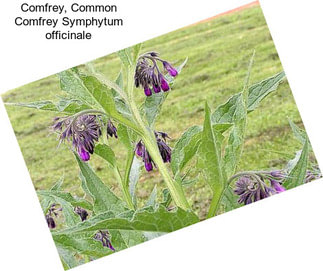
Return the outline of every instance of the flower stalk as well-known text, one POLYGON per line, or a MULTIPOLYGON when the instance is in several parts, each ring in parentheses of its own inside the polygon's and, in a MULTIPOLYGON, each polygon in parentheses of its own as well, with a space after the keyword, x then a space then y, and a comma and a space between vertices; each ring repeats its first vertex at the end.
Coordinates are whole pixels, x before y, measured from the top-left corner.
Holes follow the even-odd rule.
POLYGON ((140 134, 145 145, 148 151, 154 162, 158 168, 165 182, 176 205, 181 208, 185 210, 190 209, 190 206, 185 196, 181 185, 174 181, 169 172, 161 157, 156 141, 155 135, 153 131, 146 125, 141 117, 139 110, 135 102, 134 97, 134 69, 129 67, 127 70, 128 74, 127 79, 127 90, 129 105, 131 111, 135 122, 140 130, 140 134))

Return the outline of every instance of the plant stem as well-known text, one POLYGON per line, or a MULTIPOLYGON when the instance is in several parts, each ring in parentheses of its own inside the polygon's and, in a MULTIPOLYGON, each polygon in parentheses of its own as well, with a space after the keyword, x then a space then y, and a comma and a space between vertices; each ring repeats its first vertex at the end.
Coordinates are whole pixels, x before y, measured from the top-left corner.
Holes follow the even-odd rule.
POLYGON ((141 117, 140 113, 136 104, 133 96, 134 80, 134 70, 129 67, 127 70, 128 77, 127 84, 127 91, 129 99, 129 106, 132 112, 134 120, 142 132, 142 139, 154 162, 157 166, 165 182, 176 205, 181 208, 185 210, 190 209, 190 206, 185 197, 184 192, 181 185, 173 180, 169 173, 167 168, 162 159, 160 155, 158 147, 156 142, 154 133, 150 129, 144 122, 141 117))
POLYGON ((123 181, 119 170, 116 165, 114 168, 114 173, 117 180, 120 184, 122 189, 123 195, 124 198, 129 208, 133 210, 135 209, 135 207, 132 201, 130 193, 127 185, 126 182, 123 181))
POLYGON ((210 206, 209 211, 207 217, 208 218, 214 217, 217 213, 219 207, 226 187, 225 186, 218 190, 214 191, 212 200, 210 206))

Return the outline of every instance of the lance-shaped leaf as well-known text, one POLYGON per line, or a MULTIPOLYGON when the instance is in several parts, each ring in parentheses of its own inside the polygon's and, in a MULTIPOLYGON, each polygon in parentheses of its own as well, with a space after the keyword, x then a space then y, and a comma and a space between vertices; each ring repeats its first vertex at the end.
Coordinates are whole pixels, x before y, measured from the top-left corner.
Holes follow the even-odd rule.
POLYGON ((103 229, 116 230, 142 231, 155 232, 171 232, 193 224, 199 221, 198 217, 192 211, 185 211, 179 208, 173 211, 169 211, 163 206, 161 205, 157 208, 147 207, 143 209, 135 211, 129 211, 116 216, 111 212, 102 213, 91 218, 76 226, 57 232, 53 232, 53 236, 68 235, 90 232, 103 229))
POLYGON ((63 265, 65 270, 67 270, 77 266, 78 265, 78 261, 76 259, 74 255, 75 253, 72 252, 59 246, 57 246, 57 249, 63 265))
POLYGON ((269 94, 277 89, 280 83, 284 80, 286 76, 284 71, 281 72, 260 82, 253 85, 249 88, 249 94, 247 106, 248 110, 248 112, 250 112, 256 109, 261 101, 269 94))
POLYGON ((125 209, 123 202, 104 184, 94 172, 91 168, 88 163, 82 161, 76 153, 75 157, 78 163, 83 178, 83 186, 85 186, 85 191, 88 191, 93 199, 94 203, 93 210, 96 214, 103 212, 110 211, 117 213, 123 212, 125 209))
POLYGON ((238 203, 238 199, 237 195, 234 194, 232 188, 228 186, 223 193, 222 200, 221 202, 224 208, 225 212, 227 212, 235 209, 240 207, 242 205, 238 203))
POLYGON ((297 126, 293 121, 289 119, 289 123, 291 128, 293 132, 295 137, 303 144, 306 144, 304 143, 309 140, 308 139, 306 132, 297 126))
POLYGON ((136 207, 137 202, 136 195, 135 190, 136 192, 136 188, 140 175, 140 169, 142 165, 141 161, 135 156, 134 155, 132 162, 129 174, 129 190, 132 200, 132 201, 136 207))
POLYGON ((28 103, 6 103, 6 105, 14 106, 18 106, 36 109, 40 110, 58 112, 58 113, 73 114, 90 108, 88 105, 74 99, 62 99, 56 103, 51 101, 39 101, 28 103))
POLYGON ((52 203, 57 202, 63 200, 69 203, 74 207, 79 206, 85 209, 92 210, 93 208, 92 204, 86 200, 81 198, 77 198, 73 197, 70 193, 54 190, 39 190, 41 191, 37 191, 37 194, 42 197, 51 199, 52 203))
POLYGON ((223 159, 224 161, 227 176, 231 176, 235 171, 241 155, 243 143, 244 143, 244 139, 246 124, 247 112, 244 99, 242 93, 241 93, 236 101, 236 108, 235 113, 233 118, 234 124, 229 136, 228 142, 225 149, 225 154, 223 159))
MULTIPOLYGON (((66 226, 71 226, 75 225, 80 222, 80 218, 73 210, 73 205, 70 203, 74 201, 73 200, 68 193, 66 193, 55 191, 38 191, 37 193, 48 200, 49 201, 53 203, 58 204, 61 206, 63 215, 64 215, 66 226)), ((89 203, 88 207, 92 206, 89 203)))
MULTIPOLYGON (((143 105, 144 110, 147 121, 150 126, 153 126, 156 119, 159 113, 164 102, 169 94, 169 92, 164 92, 162 91, 158 93, 154 93, 153 95, 146 97, 145 101, 143 105)), ((187 62, 187 57, 182 64, 177 67, 176 68, 178 72, 179 73, 180 73, 187 62)), ((173 84, 175 79, 172 77, 166 74, 166 78, 170 84, 173 84)))
POLYGON ((290 168, 288 176, 284 182, 284 187, 288 189, 296 187, 304 183, 304 182, 306 175, 308 163, 309 151, 309 142, 310 141, 306 140, 303 146, 303 148, 301 152, 297 154, 290 164, 290 168))
POLYGON ((172 152, 171 166, 174 174, 181 171, 190 160, 195 154, 196 153, 201 140, 201 134, 202 128, 199 126, 193 126, 191 127, 185 131, 180 138, 176 143, 174 148, 172 152))
POLYGON ((115 155, 112 149, 108 145, 104 144, 98 144, 95 146, 94 153, 98 155, 109 163, 111 167, 115 167, 116 163, 116 160, 115 155))
POLYGON ((210 186, 213 192, 221 190, 224 185, 225 176, 225 172, 223 170, 223 166, 221 157, 221 153, 223 137, 221 133, 216 131, 212 128, 210 108, 206 102, 205 109, 205 117, 202 134, 200 147, 199 149, 200 163, 201 163, 206 176, 206 180, 210 186))
POLYGON ((146 203, 145 202, 145 206, 150 206, 154 207, 157 203, 157 186, 155 185, 146 203))
MULTIPOLYGON (((282 70, 282 72, 268 78, 249 87, 248 92, 248 96, 247 109, 248 113, 249 113, 256 109, 259 105, 262 100, 269 94, 277 89, 279 85, 285 78, 285 74, 282 70)), ((213 112, 212 117, 212 124, 219 123, 234 123, 235 116, 240 108, 237 108, 238 104, 238 99, 239 101, 241 93, 239 93, 232 96, 228 101, 221 105, 217 107, 217 109, 213 112)))

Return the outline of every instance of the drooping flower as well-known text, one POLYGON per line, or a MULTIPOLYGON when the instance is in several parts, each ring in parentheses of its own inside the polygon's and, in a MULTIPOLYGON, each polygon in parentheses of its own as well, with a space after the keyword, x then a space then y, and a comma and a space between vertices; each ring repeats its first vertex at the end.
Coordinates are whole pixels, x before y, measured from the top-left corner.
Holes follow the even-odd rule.
POLYGON ((61 208, 57 209, 56 206, 55 202, 54 204, 51 205, 48 210, 46 215, 45 216, 47 223, 49 228, 52 229, 56 228, 56 224, 54 219, 53 216, 57 217, 58 215, 58 211, 60 211, 63 209, 61 208))
POLYGON ((271 187, 278 193, 280 193, 286 191, 286 190, 278 181, 271 179, 270 178, 271 187))
MULTIPOLYGON (((159 151, 164 163, 170 162, 171 160, 171 154, 172 150, 171 149, 166 143, 166 139, 170 137, 166 133, 162 132, 155 132, 155 135, 159 151)), ((140 157, 142 158, 145 166, 146 171, 151 171, 155 165, 155 164, 150 155, 148 151, 145 147, 144 143, 140 140, 137 144, 135 149, 135 153, 140 157)))
POLYGON ((80 216, 81 220, 82 221, 86 220, 88 216, 88 212, 84 209, 78 206, 77 205, 74 209, 74 212, 80 216))
POLYGON ((239 178, 239 179, 236 183, 236 189, 233 191, 238 195, 239 195, 238 203, 243 203, 246 205, 251 203, 265 198, 269 196, 272 191, 273 190, 266 186, 257 179, 253 178, 251 177, 253 176, 243 176, 239 178))
POLYGON ((280 193, 286 190, 282 184, 283 180, 286 178, 286 174, 283 171, 275 170, 274 171, 264 172, 265 171, 257 172, 258 171, 252 172, 247 172, 244 174, 239 174, 239 178, 236 182, 234 191, 239 197, 238 202, 240 203, 249 204, 267 197, 271 196, 271 195, 280 193))
POLYGON ((52 229, 54 229, 56 226, 56 224, 54 220, 50 215, 46 215, 45 217, 49 228, 52 229))
POLYGON ((176 77, 178 75, 178 71, 166 61, 163 61, 163 65, 166 71, 167 70, 171 76, 176 77))
POLYGON ((115 136, 113 137, 118 138, 117 132, 117 128, 114 125, 111 120, 108 120, 107 127, 107 136, 109 139, 109 135, 111 137, 115 136))
POLYGON ((101 242, 104 248, 105 247, 106 247, 113 251, 115 251, 115 249, 112 245, 111 241, 110 240, 110 235, 108 230, 99 230, 95 235, 93 238, 96 240, 101 242))
POLYGON ((170 63, 164 60, 159 57, 158 53, 154 52, 150 52, 140 56, 140 57, 137 63, 136 68, 134 79, 135 79, 135 86, 137 87, 141 86, 144 90, 145 96, 150 96, 154 93, 159 93, 161 90, 166 91, 170 90, 169 84, 164 76, 161 71, 158 65, 158 62, 162 63, 165 71, 169 73, 173 77, 177 76, 178 72, 170 63))
POLYGON ((73 146, 80 157, 84 161, 88 161, 90 158, 90 154, 93 154, 95 145, 101 135, 101 126, 97 120, 97 116, 85 114, 77 117, 71 116, 72 117, 56 118, 54 119, 55 123, 52 127, 54 131, 60 132, 60 141, 65 141, 63 140, 71 141, 73 146))

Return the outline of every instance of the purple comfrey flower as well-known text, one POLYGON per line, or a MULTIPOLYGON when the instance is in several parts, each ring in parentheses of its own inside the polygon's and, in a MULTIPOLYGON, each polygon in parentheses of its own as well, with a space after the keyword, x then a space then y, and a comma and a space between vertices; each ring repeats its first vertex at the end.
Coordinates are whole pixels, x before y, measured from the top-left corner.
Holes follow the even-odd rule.
POLYGON ((55 220, 54 220, 53 216, 57 217, 58 215, 58 211, 60 211, 63 209, 61 208, 57 209, 56 206, 55 202, 54 204, 52 204, 49 208, 47 213, 45 217, 49 228, 52 229, 54 229, 56 226, 55 220))
POLYGON ((45 217, 49 228, 52 229, 54 229, 56 226, 56 224, 54 220, 50 215, 46 215, 45 217))
POLYGON ((151 96, 152 94, 152 92, 151 87, 150 89, 147 85, 144 89, 144 92, 146 96, 151 96))
POLYGON ((170 63, 166 61, 161 59, 156 52, 151 52, 145 54, 140 57, 136 66, 135 77, 134 76, 135 82, 135 86, 137 87, 141 86, 144 90, 145 96, 150 96, 154 93, 158 93, 162 90, 167 92, 170 88, 166 79, 162 73, 158 65, 158 61, 162 63, 165 70, 173 77, 177 76, 178 72, 170 63))
POLYGON ((74 212, 80 216, 81 220, 82 221, 86 220, 88 216, 88 212, 84 209, 78 206, 77 205, 74 209, 74 212))
POLYGON ((271 187, 278 193, 280 193, 286 191, 286 190, 278 181, 271 179, 270 178, 271 187))
POLYGON ((239 179, 236 183, 236 187, 234 191, 239 197, 238 202, 239 203, 243 203, 246 205, 251 203, 265 198, 270 196, 273 191, 270 187, 267 186, 259 180, 250 175, 251 176, 246 176, 239 177, 239 179))
POLYGON ((166 61, 163 61, 163 65, 165 69, 166 70, 167 70, 169 74, 173 77, 176 77, 178 74, 177 70, 166 61))
POLYGON ((117 128, 114 125, 111 120, 108 120, 107 127, 107 138, 109 138, 109 136, 111 137, 115 136, 113 137, 118 138, 117 132, 117 128))
POLYGON ((288 176, 281 170, 274 170, 269 173, 275 180, 282 180, 286 178, 288 176))
POLYGON ((113 251, 115 251, 115 249, 112 245, 111 241, 110 240, 110 235, 108 231, 109 230, 99 230, 95 235, 93 238, 96 240, 101 242, 104 248, 105 247, 106 247, 113 251))
POLYGON ((144 148, 145 149, 143 144, 141 140, 137 143, 135 151, 138 156, 142 157, 144 152, 144 148))
POLYGON ((162 90, 164 91, 168 91, 170 89, 168 84, 165 78, 162 74, 159 74, 159 79, 161 87, 162 90))
MULTIPOLYGON (((171 154, 172 150, 171 149, 166 143, 166 138, 170 138, 169 137, 166 133, 162 132, 155 132, 155 135, 160 154, 162 158, 164 163, 170 162, 171 160, 171 154)), ((142 141, 140 140, 137 144, 135 149, 135 153, 139 156, 142 157, 147 172, 152 171, 155 164, 150 155, 148 151, 142 141)))
POLYGON ((101 128, 99 124, 95 115, 83 115, 76 117, 73 116, 62 118, 54 118, 55 123, 52 127, 54 131, 60 132, 60 141, 68 140, 72 142, 72 144, 82 160, 87 162, 90 158, 90 154, 93 154, 96 140, 97 142, 101 134, 101 128))

